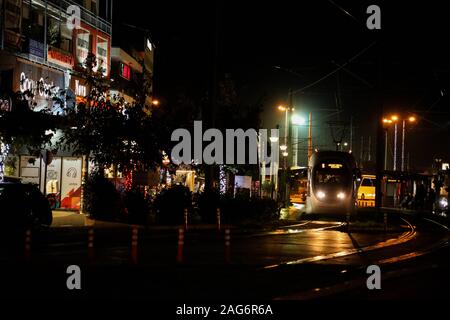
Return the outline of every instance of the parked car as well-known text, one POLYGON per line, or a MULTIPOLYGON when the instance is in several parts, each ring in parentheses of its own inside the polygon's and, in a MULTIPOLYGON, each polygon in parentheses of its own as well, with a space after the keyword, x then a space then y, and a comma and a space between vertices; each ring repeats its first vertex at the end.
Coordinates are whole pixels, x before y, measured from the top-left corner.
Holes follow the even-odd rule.
POLYGON ((40 228, 41 227, 49 227, 52 222, 52 211, 48 201, 46 198, 36 186, 31 184, 25 184, 14 182, 0 182, 0 227, 34 227, 40 228))

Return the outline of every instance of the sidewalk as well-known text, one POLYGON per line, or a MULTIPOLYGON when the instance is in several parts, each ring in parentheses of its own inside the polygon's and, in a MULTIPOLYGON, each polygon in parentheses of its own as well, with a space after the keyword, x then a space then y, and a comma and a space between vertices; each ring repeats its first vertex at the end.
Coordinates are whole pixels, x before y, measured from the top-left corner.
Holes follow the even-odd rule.
MULTIPOLYGON (((120 222, 106 221, 102 221, 91 219, 87 216, 74 211, 53 210, 53 222, 51 228, 80 227, 89 227, 93 226, 103 228, 129 228, 133 225, 131 224, 120 222)), ((167 230, 177 230, 182 226, 176 225, 147 226, 139 225, 139 228, 143 228, 162 231, 167 230)), ((188 226, 188 230, 213 230, 217 229, 217 225, 209 224, 191 224, 188 226)), ((227 228, 234 228, 227 225, 222 225, 220 229, 224 230, 227 228)))

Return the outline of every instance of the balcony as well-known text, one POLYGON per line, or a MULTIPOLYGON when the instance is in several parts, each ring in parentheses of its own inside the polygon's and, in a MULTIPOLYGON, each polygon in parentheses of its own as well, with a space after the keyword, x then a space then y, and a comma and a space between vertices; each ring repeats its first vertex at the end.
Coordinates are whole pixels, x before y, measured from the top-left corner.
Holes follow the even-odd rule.
MULTIPOLYGON (((69 0, 48 0, 47 2, 50 7, 51 5, 55 9, 65 13, 67 9, 71 5, 75 5, 80 7, 81 21, 111 36, 112 28, 111 23, 94 14, 88 10, 78 4, 77 2, 69 0)), ((41 0, 41 2, 45 3, 45 0, 41 0)), ((33 3, 38 2, 35 0, 33 0, 33 3)))

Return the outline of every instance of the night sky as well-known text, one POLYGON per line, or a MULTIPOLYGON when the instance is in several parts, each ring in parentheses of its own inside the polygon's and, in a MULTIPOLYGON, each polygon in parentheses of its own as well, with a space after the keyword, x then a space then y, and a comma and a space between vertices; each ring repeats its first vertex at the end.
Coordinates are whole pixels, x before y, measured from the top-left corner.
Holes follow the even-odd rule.
MULTIPOLYGON (((354 126, 354 153, 359 154, 360 136, 375 138, 377 108, 383 108, 385 113, 398 112, 418 115, 419 122, 408 134, 408 150, 411 155, 411 165, 420 170, 430 165, 434 157, 440 156, 450 160, 450 123, 448 90, 450 77, 448 12, 444 6, 425 2, 396 1, 396 5, 376 1, 279 1, 265 2, 228 0, 220 2, 218 79, 228 73, 236 84, 239 97, 248 104, 263 99, 263 126, 269 128, 283 123, 283 115, 276 111, 276 106, 287 101, 288 88, 300 89, 314 82, 337 68, 337 64, 343 64, 377 39, 377 43, 342 70, 295 96, 294 104, 299 114, 313 113, 313 136, 316 145, 323 149, 333 148, 327 121, 349 121, 352 115, 354 126), (366 8, 372 4, 380 5, 382 13, 382 32, 371 31, 366 28, 366 8), (377 85, 381 85, 383 107, 376 103, 377 85)), ((122 21, 148 29, 157 46, 155 65, 155 94, 169 100, 181 89, 193 97, 200 97, 207 91, 210 77, 211 40, 214 28, 214 14, 217 1, 152 1, 144 5, 141 1, 121 1, 115 4, 115 28, 112 35, 115 40, 139 35, 138 31, 119 32, 122 21)))

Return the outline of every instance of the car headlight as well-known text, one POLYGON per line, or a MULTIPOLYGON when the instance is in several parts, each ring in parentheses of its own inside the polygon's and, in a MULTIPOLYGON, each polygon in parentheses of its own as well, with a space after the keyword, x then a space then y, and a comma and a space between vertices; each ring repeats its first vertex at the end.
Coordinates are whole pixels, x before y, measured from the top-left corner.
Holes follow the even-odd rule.
POLYGON ((326 194, 322 191, 318 191, 316 195, 319 199, 324 199, 326 196, 326 194))
POLYGON ((345 198, 345 193, 341 192, 340 191, 337 195, 337 198, 342 200, 343 199, 345 198))
POLYGON ((439 202, 440 206, 443 208, 447 207, 448 205, 448 199, 446 198, 441 198, 439 202))

